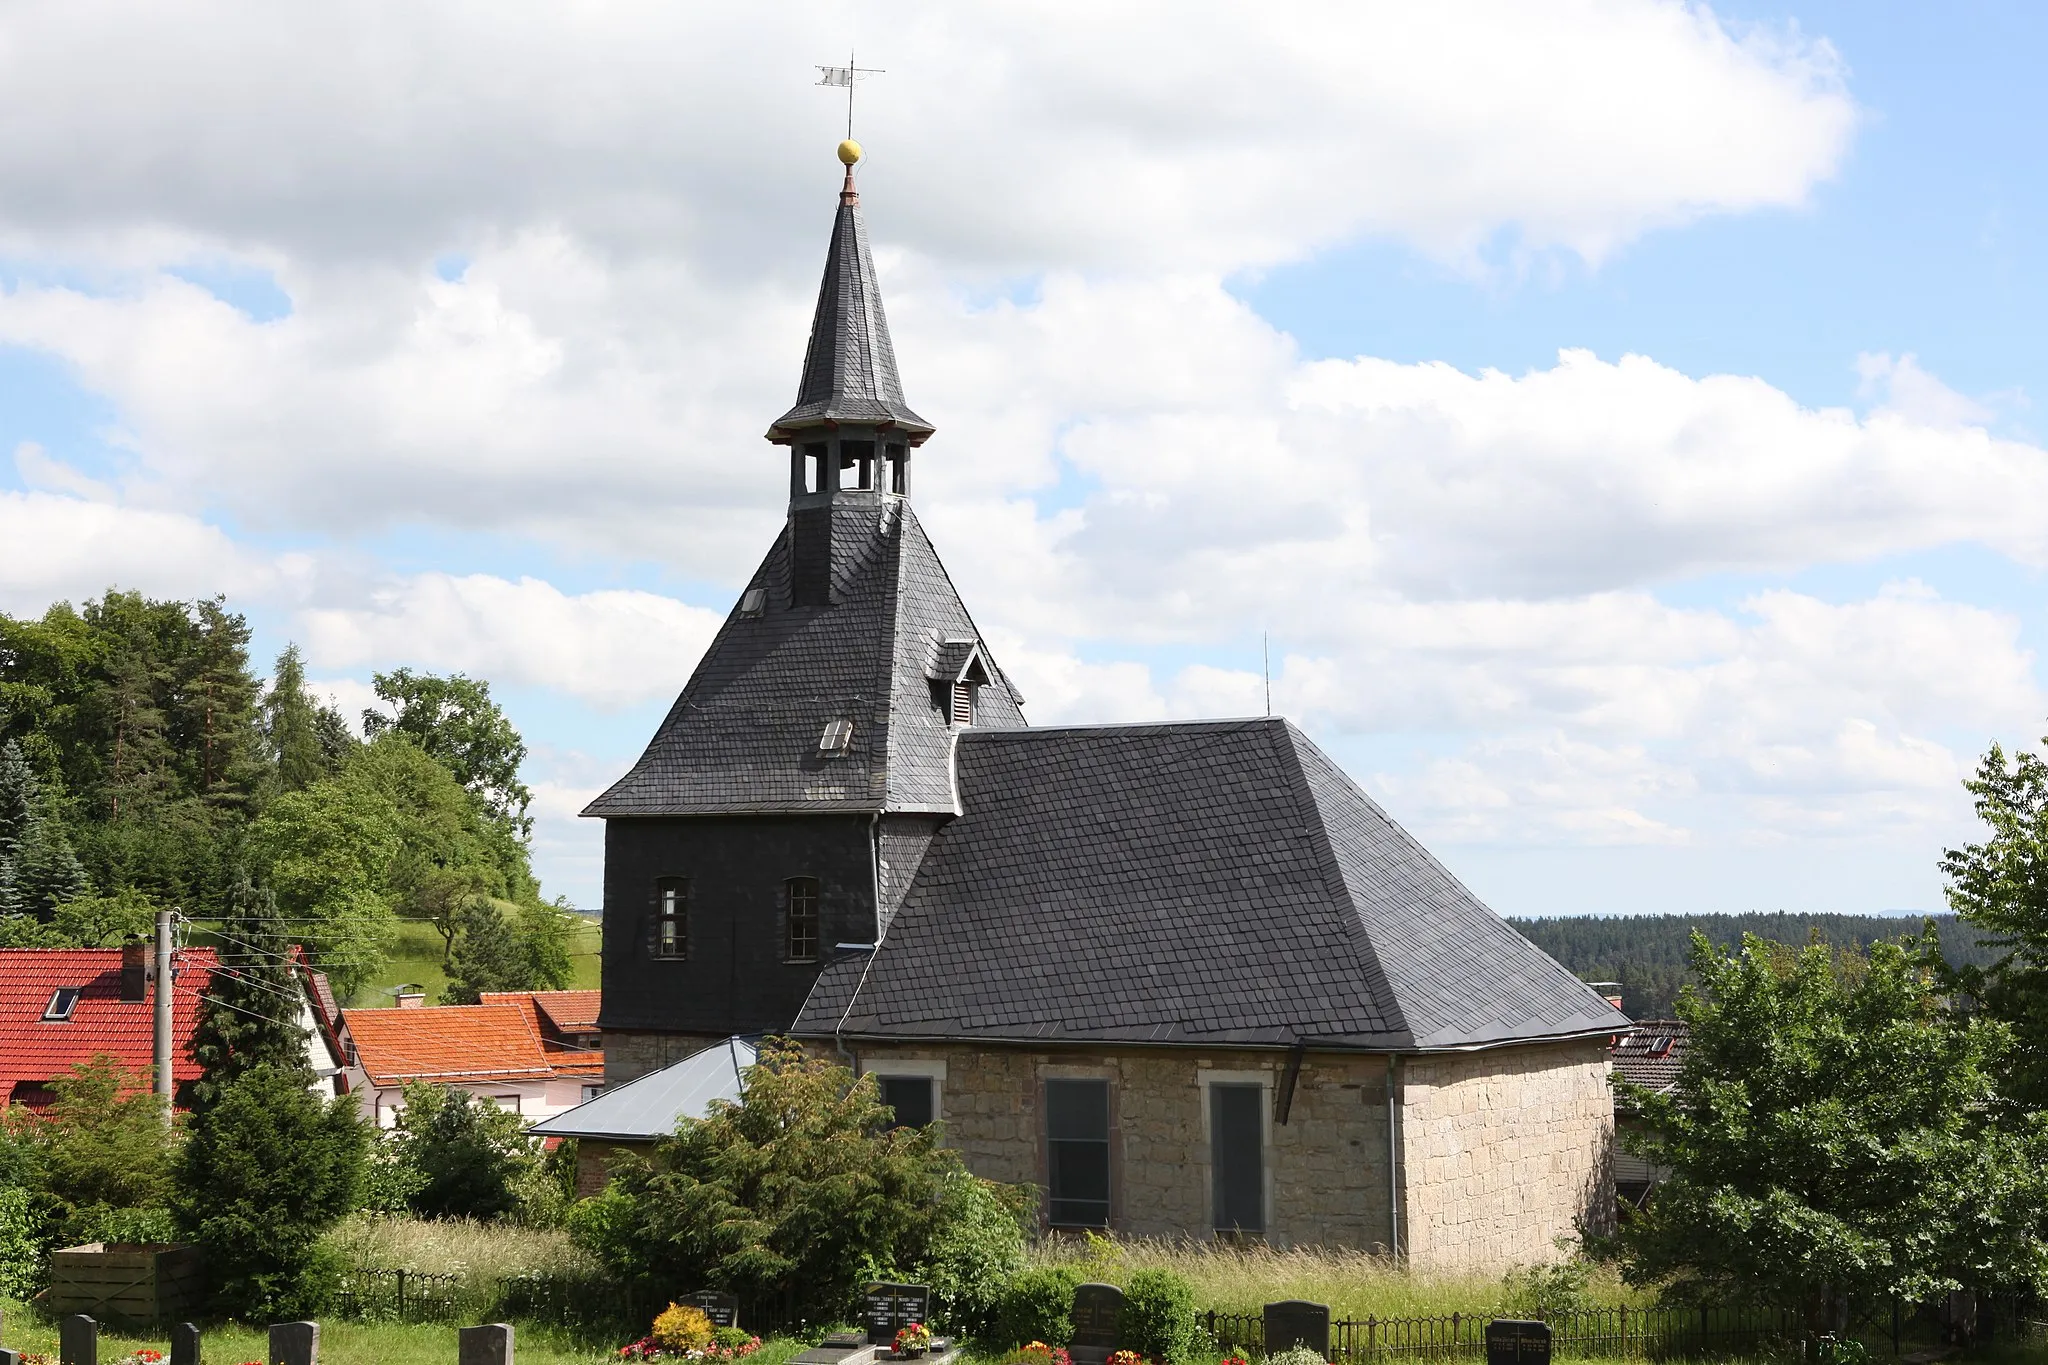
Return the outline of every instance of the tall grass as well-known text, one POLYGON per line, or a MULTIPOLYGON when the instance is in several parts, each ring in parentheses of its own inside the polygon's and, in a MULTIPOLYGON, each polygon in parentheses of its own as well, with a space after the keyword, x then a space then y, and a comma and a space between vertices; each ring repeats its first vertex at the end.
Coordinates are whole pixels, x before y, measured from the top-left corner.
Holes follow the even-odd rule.
POLYGON ((567 1232, 464 1219, 430 1220, 391 1215, 357 1214, 338 1225, 325 1239, 342 1253, 350 1265, 458 1274, 468 1290, 511 1275, 537 1273, 596 1277, 603 1271, 596 1259, 574 1244, 567 1232))
POLYGON ((1256 1314, 1264 1304, 1293 1298, 1327 1304, 1336 1318, 1394 1317, 1493 1312, 1513 1307, 1533 1307, 1535 1299, 1568 1287, 1571 1298, 1608 1306, 1648 1304, 1650 1296, 1624 1285, 1612 1271, 1596 1266, 1573 1272, 1567 1285, 1534 1269, 1497 1276, 1409 1269, 1385 1257, 1336 1248, 1275 1248, 1262 1245, 1140 1239, 1120 1240, 1091 1236, 1080 1239, 1048 1238, 1030 1253, 1035 1264, 1067 1266, 1085 1279, 1120 1284, 1135 1270, 1164 1268, 1189 1281, 1201 1309, 1256 1314))

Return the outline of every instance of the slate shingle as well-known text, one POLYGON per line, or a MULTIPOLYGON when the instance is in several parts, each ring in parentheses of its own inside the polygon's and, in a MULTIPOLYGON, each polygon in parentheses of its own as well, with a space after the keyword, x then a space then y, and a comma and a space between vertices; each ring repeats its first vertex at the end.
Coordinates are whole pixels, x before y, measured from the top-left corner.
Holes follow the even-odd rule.
POLYGON ((962 815, 940 830, 877 951, 849 954, 825 967, 794 1029, 800 1034, 912 1037, 1422 1049, 1611 1032, 1626 1020, 1492 913, 1290 724, 1277 720, 964 732, 956 753, 962 815))

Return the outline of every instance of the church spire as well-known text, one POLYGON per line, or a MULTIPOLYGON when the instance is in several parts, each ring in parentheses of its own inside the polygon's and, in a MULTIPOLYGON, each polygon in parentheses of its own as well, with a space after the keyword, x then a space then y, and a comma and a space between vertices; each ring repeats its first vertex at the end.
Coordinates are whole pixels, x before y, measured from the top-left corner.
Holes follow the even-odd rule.
POLYGON ((848 139, 837 152, 846 170, 795 405, 769 428, 768 440, 792 444, 850 424, 870 429, 860 435, 920 445, 935 429, 908 407, 903 394, 853 177, 853 166, 861 157, 860 145, 848 139))

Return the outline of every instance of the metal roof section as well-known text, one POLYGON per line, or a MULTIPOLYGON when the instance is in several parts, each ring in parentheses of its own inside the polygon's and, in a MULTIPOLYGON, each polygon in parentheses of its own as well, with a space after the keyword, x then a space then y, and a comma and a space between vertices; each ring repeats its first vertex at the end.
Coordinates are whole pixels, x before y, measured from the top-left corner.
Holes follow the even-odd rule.
POLYGON ((795 405, 770 427, 767 439, 786 443, 803 429, 846 423, 872 424, 904 431, 911 445, 921 444, 934 431, 905 401, 850 165, 840 197, 795 405))
POLYGON ((673 1134, 682 1118, 704 1119, 715 1101, 738 1102, 743 1093, 743 1073, 756 1062, 755 1040, 734 1037, 706 1048, 671 1065, 604 1092, 573 1109, 533 1125, 529 1133, 544 1137, 570 1137, 625 1141, 648 1141, 673 1134))
POLYGON ((827 963, 793 1031, 801 1035, 931 1039, 1432 1051, 1615 1033, 1627 1019, 1496 916, 1284 719, 1238 721, 961 732, 956 749, 962 816, 939 831, 879 949, 827 963))

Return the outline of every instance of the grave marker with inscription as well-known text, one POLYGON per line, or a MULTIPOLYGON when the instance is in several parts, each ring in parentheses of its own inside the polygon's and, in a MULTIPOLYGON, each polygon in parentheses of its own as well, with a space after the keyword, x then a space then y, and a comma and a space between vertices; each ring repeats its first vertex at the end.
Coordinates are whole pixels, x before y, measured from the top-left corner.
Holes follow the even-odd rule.
POLYGON ((867 1332, 867 1342, 872 1345, 893 1345, 897 1331, 911 1323, 925 1323, 929 1302, 929 1287, 922 1285, 875 1283, 868 1286, 863 1297, 862 1320, 867 1332))
POLYGON ((1544 1321, 1499 1319, 1488 1322, 1485 1335, 1488 1365, 1551 1365, 1552 1330, 1544 1321))
POLYGON ((319 1349, 319 1328, 316 1322, 301 1321, 270 1325, 269 1331, 269 1359, 272 1365, 318 1365, 319 1349))
POLYGON ((1329 1357, 1330 1311, 1327 1305, 1293 1299, 1264 1305, 1263 1318, 1265 1349, 1269 1355, 1305 1345, 1316 1351, 1327 1361, 1329 1357))
POLYGON ((170 1340, 170 1365, 201 1365, 201 1340, 199 1328, 193 1323, 178 1323, 172 1328, 170 1340))
POLYGON ((458 1365, 514 1365, 514 1329, 510 1324, 498 1323, 461 1328, 458 1332, 458 1365))
POLYGON ((680 1302, 697 1307, 704 1312, 714 1327, 734 1328, 738 1326, 739 1298, 734 1294, 713 1289, 703 1289, 687 1296, 680 1302))
POLYGON ((1072 1317, 1074 1331, 1069 1350, 1074 1365, 1105 1365, 1109 1355, 1119 1347, 1119 1322, 1125 1299, 1123 1292, 1114 1285, 1089 1283, 1078 1286, 1074 1294, 1072 1317))

